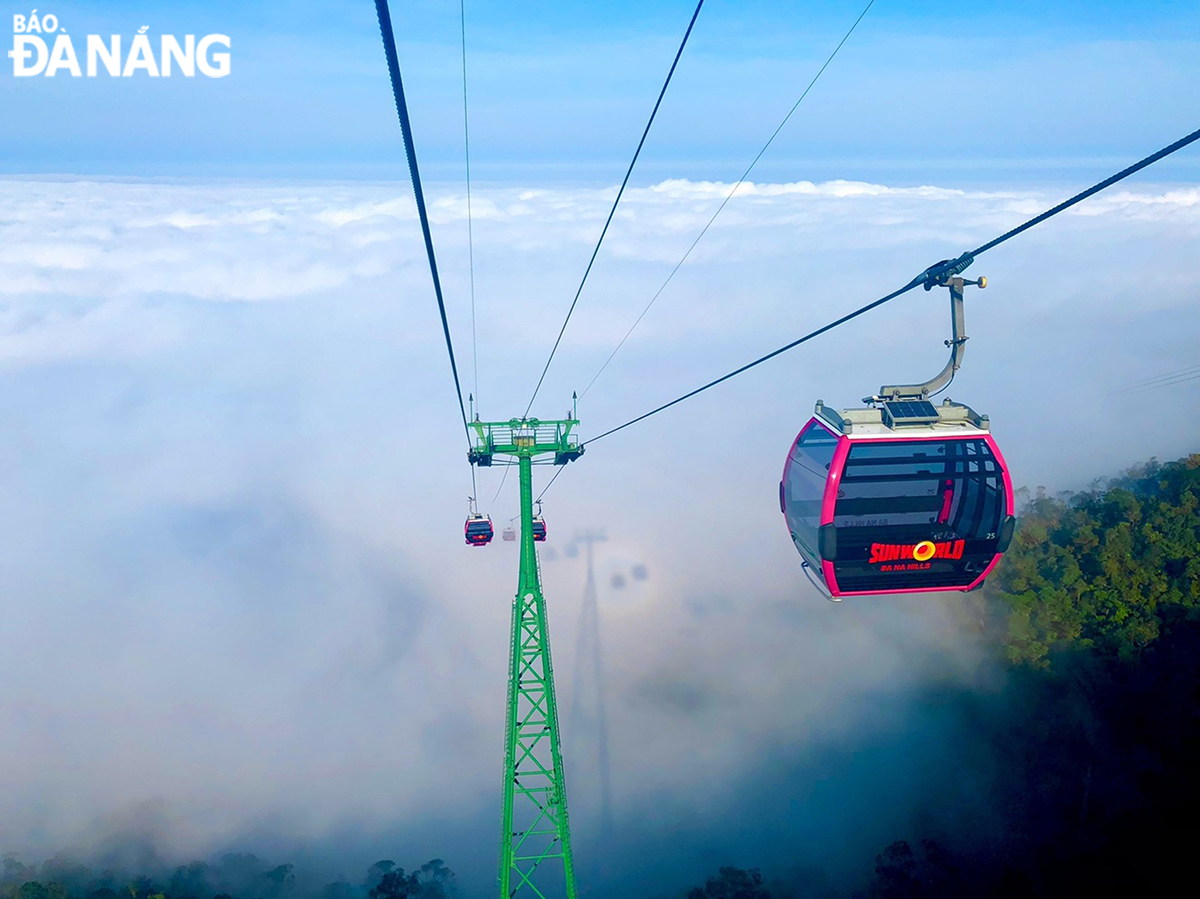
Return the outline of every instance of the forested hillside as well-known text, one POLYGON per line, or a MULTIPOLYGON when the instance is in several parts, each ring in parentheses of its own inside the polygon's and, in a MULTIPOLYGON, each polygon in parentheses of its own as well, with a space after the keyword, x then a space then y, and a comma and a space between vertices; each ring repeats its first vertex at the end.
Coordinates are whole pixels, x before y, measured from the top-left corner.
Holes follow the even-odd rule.
POLYGON ((1005 710, 985 725, 982 737, 991 746, 1000 771, 989 800, 998 819, 995 837, 974 840, 970 834, 939 835, 891 844, 878 856, 871 897, 950 896, 1175 895, 1193 876, 1191 857, 1200 835, 1200 453, 1164 465, 1152 461, 1081 494, 1025 496, 1017 538, 979 601, 991 638, 1009 671, 1005 710))
MULTIPOLYGON (((56 857, 36 866, 23 864, 13 855, 5 856, 0 871, 0 897, 7 899, 206 899, 281 899, 302 896, 312 899, 448 899, 454 892, 454 874, 438 859, 409 872, 387 859, 372 864, 360 882, 335 881, 324 885, 297 882, 293 864, 273 865, 252 854, 230 853, 210 862, 198 861, 172 868, 147 859, 138 873, 130 873, 127 864, 115 858, 101 859, 95 867, 56 857)), ((153 856, 153 849, 146 847, 148 855, 153 856)))
POLYGON ((928 700, 950 707, 971 723, 972 737, 961 746, 962 769, 945 773, 948 780, 971 781, 988 770, 988 791, 974 798, 975 809, 929 808, 931 818, 981 811, 981 828, 910 834, 883 848, 861 886, 801 885, 727 867, 684 895, 689 899, 795 899, 949 897, 1171 896, 1194 892, 1193 852, 1200 841, 1200 453, 1162 465, 1152 461, 1080 494, 1021 493, 1020 525, 1010 550, 983 593, 965 598, 964 619, 980 623, 1004 674, 1004 695, 995 703, 967 692, 936 691, 928 700))
POLYGON ((1004 649, 1011 662, 1045 668, 1052 664, 1052 652, 1092 651, 1097 659, 1136 659, 1146 648, 1178 626, 1194 620, 1200 601, 1200 458, 1200 454, 1164 465, 1151 462, 1094 491, 1056 499, 1040 493, 1026 504, 1012 549, 994 578, 993 593, 1007 626, 1004 649))

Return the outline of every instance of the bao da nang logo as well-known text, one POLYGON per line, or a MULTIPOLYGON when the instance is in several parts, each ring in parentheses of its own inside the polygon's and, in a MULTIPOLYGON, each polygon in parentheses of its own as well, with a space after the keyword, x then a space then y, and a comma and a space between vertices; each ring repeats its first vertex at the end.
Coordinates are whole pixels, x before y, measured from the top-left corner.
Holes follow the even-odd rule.
POLYGON ((27 15, 13 15, 13 46, 8 55, 13 61, 13 77, 54 76, 62 74, 72 77, 96 77, 102 72, 111 77, 169 77, 177 72, 184 77, 195 77, 197 73, 210 78, 229 76, 231 66, 230 37, 222 34, 184 35, 182 41, 174 35, 162 34, 155 43, 147 33, 150 26, 143 26, 126 41, 123 35, 102 36, 95 34, 81 35, 79 47, 54 14, 39 15, 36 9, 27 15))

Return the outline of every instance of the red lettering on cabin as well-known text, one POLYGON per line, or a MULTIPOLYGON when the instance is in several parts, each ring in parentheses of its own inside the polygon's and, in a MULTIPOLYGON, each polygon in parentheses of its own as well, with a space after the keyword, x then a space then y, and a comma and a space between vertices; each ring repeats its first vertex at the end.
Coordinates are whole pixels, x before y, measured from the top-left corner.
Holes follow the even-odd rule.
MULTIPOLYGON (((872 543, 870 549, 869 564, 879 564, 904 559, 913 559, 917 544, 894 544, 872 543)), ((934 543, 935 551, 933 559, 959 560, 963 557, 965 548, 965 540, 958 540, 934 543)), ((889 567, 881 570, 894 570, 889 567)))

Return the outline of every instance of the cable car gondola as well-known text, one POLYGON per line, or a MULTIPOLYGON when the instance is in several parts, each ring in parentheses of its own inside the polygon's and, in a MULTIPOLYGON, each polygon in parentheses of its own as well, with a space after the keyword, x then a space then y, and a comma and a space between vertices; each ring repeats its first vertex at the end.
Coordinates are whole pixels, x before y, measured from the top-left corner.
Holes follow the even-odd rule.
POLYGON ((517 536, 515 529, 510 525, 505 527, 502 532, 502 540, 505 542, 516 542, 517 536))
POLYGON ((473 513, 467 518, 464 530, 466 544, 473 546, 484 546, 492 541, 494 534, 493 524, 490 517, 479 513, 473 513))
POLYGON ((493 525, 490 517, 477 511, 474 497, 468 497, 469 509, 464 529, 465 541, 467 545, 476 546, 484 546, 492 541, 494 534, 493 525))
POLYGON ((990 421, 967 406, 947 400, 936 406, 927 398, 949 384, 961 363, 964 342, 962 285, 986 286, 986 278, 974 283, 955 276, 942 282, 951 289, 953 329, 951 360, 935 379, 920 385, 881 388, 878 396, 866 398, 867 408, 836 411, 818 401, 814 416, 801 430, 788 453, 780 486, 780 505, 794 543, 804 560, 804 567, 831 599, 852 595, 975 590, 981 585, 1009 545, 1015 525, 1012 485, 1007 466, 990 431, 990 421))
POLYGON ((545 542, 547 538, 547 531, 545 522, 542 516, 542 505, 540 500, 536 500, 537 510, 532 517, 532 530, 534 542, 545 542))

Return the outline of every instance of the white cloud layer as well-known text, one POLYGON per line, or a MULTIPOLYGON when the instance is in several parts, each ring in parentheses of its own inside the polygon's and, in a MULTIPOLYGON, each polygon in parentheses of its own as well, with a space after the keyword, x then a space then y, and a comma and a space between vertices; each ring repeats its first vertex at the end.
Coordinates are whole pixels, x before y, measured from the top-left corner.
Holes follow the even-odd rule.
MULTIPOLYGON (((0 635, 0 711, 0 847, 52 849, 128 803, 161 797, 173 811, 180 852, 211 848, 265 822, 300 840, 352 825, 376 832, 437 809, 439 825, 411 838, 438 855, 458 821, 484 814, 490 841, 501 751, 507 607, 516 561, 501 543, 480 552, 459 545, 468 480, 441 335, 413 206, 406 185, 177 183, 5 180, 0 185, 0 400, 8 426, 0 443, 6 625, 0 635)), ((547 497, 554 546, 584 524, 606 527, 612 540, 600 549, 601 580, 644 561, 651 580, 602 595, 618 814, 668 822, 720 809, 764 746, 845 750, 897 727, 904 695, 932 677, 973 684, 984 674, 952 599, 823 604, 802 581, 773 493, 784 454, 816 398, 848 405, 886 380, 929 375, 943 365, 944 296, 917 292, 825 338, 592 448, 547 497)), ((967 365, 951 393, 990 414, 1020 483, 1076 488, 1131 462, 1197 450, 1198 381, 1116 398, 1110 390, 1193 363, 1200 340, 1200 276, 1190 264, 1200 232, 1200 187, 1139 185, 1100 196, 979 260, 992 285, 969 296, 967 365)), ((839 182, 745 185, 580 407, 587 435, 618 423, 891 290, 931 263, 983 242, 1065 196, 1070 190, 970 190, 839 182)), ((480 402, 485 417, 508 418, 522 409, 613 198, 613 190, 481 188, 473 194, 480 402)), ((731 187, 671 179, 626 195, 534 414, 555 415, 588 381, 731 187)), ((435 185, 430 205, 465 392, 474 388, 464 195, 435 185)), ((562 557, 545 565, 564 691, 569 691, 582 568, 562 557)), ((573 817, 585 834, 596 826, 595 775, 577 744, 573 817)), ((497 474, 481 473, 480 497, 498 521, 514 513, 513 480, 496 503, 497 474)), ((828 845, 858 833, 862 821, 828 810, 828 845)), ((452 866, 490 873, 489 843, 452 866)), ((915 782, 930 763, 894 761, 915 782)))

